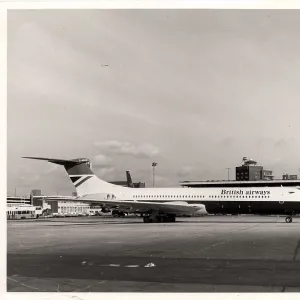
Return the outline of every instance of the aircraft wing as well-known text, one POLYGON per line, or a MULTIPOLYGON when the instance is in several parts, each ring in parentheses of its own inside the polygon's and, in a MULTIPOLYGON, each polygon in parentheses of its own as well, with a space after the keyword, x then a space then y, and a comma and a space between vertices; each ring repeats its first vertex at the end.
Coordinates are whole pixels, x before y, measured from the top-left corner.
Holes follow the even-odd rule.
POLYGON ((32 196, 33 198, 49 200, 51 201, 52 199, 52 201, 57 200, 77 200, 77 197, 71 196, 63 196, 57 195, 49 196, 40 195, 36 196, 32 196))
POLYGON ((157 211, 163 213, 169 214, 184 213, 194 213, 204 208, 204 205, 201 206, 197 205, 192 205, 185 202, 162 202, 164 203, 157 202, 135 201, 130 200, 126 201, 114 200, 100 200, 88 199, 85 197, 81 197, 76 200, 78 201, 94 203, 104 206, 108 208, 112 208, 117 209, 122 211, 122 209, 126 210, 130 209, 138 212, 145 213, 153 211, 157 211))
POLYGON ((194 213, 200 210, 205 209, 205 205, 195 205, 189 204, 185 202, 157 202, 137 201, 127 200, 114 200, 100 199, 95 195, 88 195, 86 196, 70 198, 54 196, 44 196, 43 198, 48 201, 69 200, 80 202, 91 203, 108 208, 116 209, 121 210, 131 210, 136 211, 141 213, 145 213, 153 211, 156 211, 167 214, 194 213))

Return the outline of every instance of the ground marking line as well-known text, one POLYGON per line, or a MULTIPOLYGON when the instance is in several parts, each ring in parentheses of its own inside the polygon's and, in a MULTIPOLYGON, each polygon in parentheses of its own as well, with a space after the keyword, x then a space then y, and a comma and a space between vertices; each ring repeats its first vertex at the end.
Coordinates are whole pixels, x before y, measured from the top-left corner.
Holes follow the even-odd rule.
POLYGON ((294 254, 293 261, 295 261, 298 253, 298 251, 300 247, 300 240, 299 240, 294 251, 294 254))
MULTIPOLYGON (((34 287, 33 287, 25 284, 17 280, 13 279, 9 277, 6 278, 15 282, 19 283, 24 286, 32 289, 39 290, 41 289, 34 287)), ((42 290, 46 292, 48 291, 44 290, 42 290)))

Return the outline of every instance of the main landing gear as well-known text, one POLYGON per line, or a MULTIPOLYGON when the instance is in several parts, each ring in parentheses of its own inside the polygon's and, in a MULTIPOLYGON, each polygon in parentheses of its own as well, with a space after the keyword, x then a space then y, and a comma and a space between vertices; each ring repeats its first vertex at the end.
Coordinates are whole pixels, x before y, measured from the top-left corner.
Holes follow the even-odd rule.
POLYGON ((152 223, 169 222, 175 222, 176 220, 176 215, 158 215, 154 216, 150 215, 148 216, 144 216, 143 219, 144 223, 152 223))
POLYGON ((285 222, 287 223, 291 223, 293 220, 294 219, 290 216, 289 216, 285 218, 285 222))
POLYGON ((112 216, 115 217, 125 217, 125 213, 121 211, 115 210, 112 211, 112 216))

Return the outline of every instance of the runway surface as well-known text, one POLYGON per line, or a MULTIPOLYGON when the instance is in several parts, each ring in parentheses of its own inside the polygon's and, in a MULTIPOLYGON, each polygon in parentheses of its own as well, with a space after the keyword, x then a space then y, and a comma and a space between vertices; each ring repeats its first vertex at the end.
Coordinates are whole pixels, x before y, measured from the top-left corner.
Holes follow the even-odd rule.
POLYGON ((300 292, 300 219, 294 219, 293 223, 286 224, 283 217, 255 216, 206 216, 195 218, 179 218, 177 223, 168 223, 144 224, 140 218, 106 218, 96 217, 7 221, 7 291, 18 292, 300 292))

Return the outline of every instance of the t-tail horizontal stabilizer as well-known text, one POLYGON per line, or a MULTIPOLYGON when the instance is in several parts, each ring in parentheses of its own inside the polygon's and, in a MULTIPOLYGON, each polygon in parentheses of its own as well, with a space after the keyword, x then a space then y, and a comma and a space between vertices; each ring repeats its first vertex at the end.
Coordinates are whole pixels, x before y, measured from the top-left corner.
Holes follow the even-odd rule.
POLYGON ((71 164, 75 165, 76 164, 86 163, 90 163, 88 159, 84 158, 74 159, 70 160, 62 159, 49 158, 35 157, 22 157, 22 158, 38 160, 42 160, 57 164, 62 165, 66 165, 71 164))
POLYGON ((98 178, 92 171, 91 168, 90 160, 86 158, 80 158, 68 160, 64 159, 45 158, 37 157, 22 157, 29 159, 41 160, 56 164, 63 165, 70 178, 76 189, 78 195, 82 195, 96 193, 103 193, 101 192, 110 193, 118 187, 98 178))
POLYGON ((90 163, 89 159, 83 158, 73 159, 69 160, 61 159, 48 158, 34 157, 23 157, 23 158, 47 161, 51 163, 62 165, 64 166, 69 176, 82 175, 92 175, 93 173, 90 167, 90 163))

